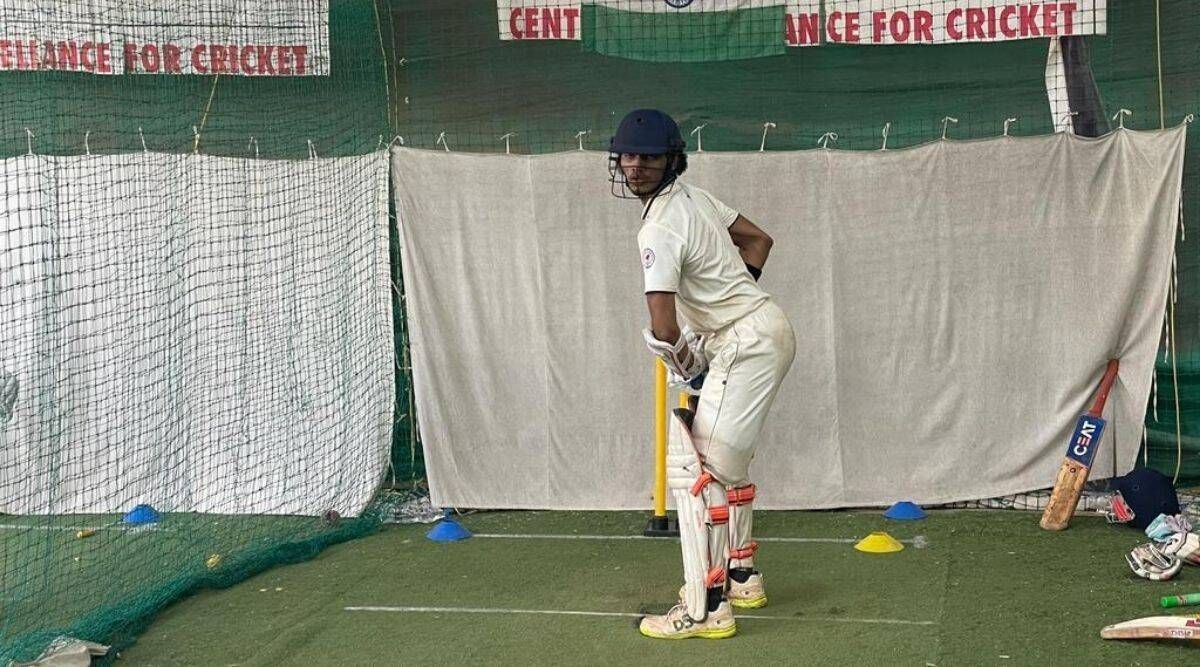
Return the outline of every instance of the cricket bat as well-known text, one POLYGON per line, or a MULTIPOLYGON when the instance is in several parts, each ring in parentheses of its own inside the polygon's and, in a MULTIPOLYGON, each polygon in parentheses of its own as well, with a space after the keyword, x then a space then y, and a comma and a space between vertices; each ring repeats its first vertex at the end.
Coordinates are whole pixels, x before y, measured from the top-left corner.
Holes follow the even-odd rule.
POLYGON ((1200 641, 1200 616, 1157 616, 1136 619, 1107 626, 1101 630, 1101 637, 1105 639, 1174 639, 1200 641))
POLYGON ((1117 375, 1119 363, 1113 358, 1108 364, 1092 408, 1079 418, 1069 442, 1065 458, 1058 472, 1051 495, 1040 522, 1042 528, 1048 530, 1062 530, 1066 528, 1076 509, 1096 453, 1106 422, 1102 416, 1106 401, 1117 375))

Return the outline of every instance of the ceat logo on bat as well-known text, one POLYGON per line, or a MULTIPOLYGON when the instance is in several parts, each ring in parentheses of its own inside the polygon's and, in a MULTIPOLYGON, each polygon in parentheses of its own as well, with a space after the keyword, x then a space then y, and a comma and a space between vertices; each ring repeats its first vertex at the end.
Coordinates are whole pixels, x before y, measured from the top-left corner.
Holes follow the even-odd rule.
POLYGON ((1067 458, 1072 459, 1084 466, 1090 468, 1097 448, 1095 444, 1100 438, 1106 423, 1102 418, 1091 415, 1085 415, 1080 417, 1068 446, 1067 458))
POLYGON ((1096 422, 1084 419, 1080 423, 1076 432, 1072 450, 1075 455, 1079 457, 1083 457, 1087 455, 1088 451, 1092 444, 1096 433, 1100 425, 1096 422))

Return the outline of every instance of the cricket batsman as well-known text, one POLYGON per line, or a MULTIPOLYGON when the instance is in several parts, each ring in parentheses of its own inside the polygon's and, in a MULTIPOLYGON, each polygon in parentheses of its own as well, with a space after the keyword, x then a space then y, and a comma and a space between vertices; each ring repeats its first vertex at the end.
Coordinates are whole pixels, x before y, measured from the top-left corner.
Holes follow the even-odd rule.
POLYGON ((643 617, 638 628, 644 636, 667 639, 732 637, 737 631, 731 607, 756 608, 767 604, 762 574, 753 566, 757 544, 751 540, 752 510, 755 492, 748 470, 763 423, 795 355, 795 334, 783 311, 757 283, 774 242, 768 234, 706 191, 678 180, 688 167, 685 146, 677 123, 661 110, 634 109, 623 119, 610 143, 610 172, 613 194, 642 201, 641 225, 637 236, 651 325, 642 332, 648 348, 665 362, 672 384, 698 397, 693 410, 676 410, 671 419, 666 478, 678 511, 685 579, 679 603, 664 615, 643 617))

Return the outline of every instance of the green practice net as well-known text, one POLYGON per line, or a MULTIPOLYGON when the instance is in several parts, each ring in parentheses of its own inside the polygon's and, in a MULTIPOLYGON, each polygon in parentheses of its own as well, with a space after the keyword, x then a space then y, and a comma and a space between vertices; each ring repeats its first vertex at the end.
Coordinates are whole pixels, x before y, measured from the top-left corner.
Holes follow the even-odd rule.
POLYGON ((387 76, 374 4, 369 2, 239 2, 215 0, 167 5, 123 2, 58 3, 52 12, 24 2, 0 2, 0 163, 0 388, 0 533, 0 664, 34 658, 60 634, 124 647, 156 611, 192 589, 230 585, 268 567, 311 557, 327 545, 365 534, 380 524, 370 503, 381 482, 420 475, 411 450, 406 389, 392 307, 400 295, 390 276, 387 76))

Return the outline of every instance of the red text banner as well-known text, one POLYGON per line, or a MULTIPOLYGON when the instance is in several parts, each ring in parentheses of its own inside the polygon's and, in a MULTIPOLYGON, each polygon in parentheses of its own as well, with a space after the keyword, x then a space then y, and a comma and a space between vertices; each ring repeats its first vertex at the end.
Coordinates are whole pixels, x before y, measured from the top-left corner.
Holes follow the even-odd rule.
POLYGON ((51 6, 35 0, 9 0, 0 11, 0 71, 63 71, 110 75, 119 74, 219 74, 253 76, 320 76, 329 74, 328 0, 261 0, 246 2, 235 0, 182 0, 173 3, 133 2, 105 8, 94 3, 55 3, 51 6))
POLYGON ((1106 33, 1106 6, 1104 0, 1081 0, 1046 2, 1019 2, 1011 0, 923 0, 827 0, 824 27, 826 38, 831 43, 888 45, 895 44, 935 44, 981 42, 1102 34, 1106 33))

